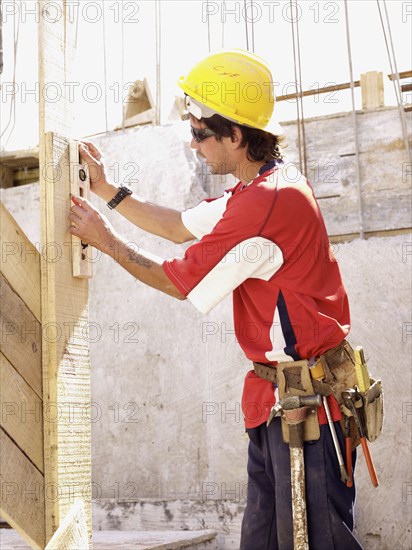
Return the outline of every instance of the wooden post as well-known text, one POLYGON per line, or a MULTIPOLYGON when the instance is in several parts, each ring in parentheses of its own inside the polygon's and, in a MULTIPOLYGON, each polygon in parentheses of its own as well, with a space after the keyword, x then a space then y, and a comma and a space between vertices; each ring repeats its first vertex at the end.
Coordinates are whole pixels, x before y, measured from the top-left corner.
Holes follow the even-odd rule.
POLYGON ((360 79, 362 95, 362 110, 372 110, 384 106, 384 95, 383 72, 373 71, 361 74, 361 79, 360 79))
POLYGON ((43 342, 44 454, 46 542, 50 539, 77 499, 84 500, 89 540, 91 543, 91 476, 90 369, 88 335, 88 280, 72 277, 71 237, 68 231, 68 217, 70 209, 70 158, 69 147, 72 134, 72 120, 71 105, 66 95, 65 83, 72 81, 70 72, 74 51, 74 24, 68 21, 65 0, 40 0, 39 47, 40 115, 40 145, 39 149, 41 200, 41 228, 42 242, 41 271, 43 342), (47 87, 50 82, 62 92, 61 101, 47 102, 47 87))

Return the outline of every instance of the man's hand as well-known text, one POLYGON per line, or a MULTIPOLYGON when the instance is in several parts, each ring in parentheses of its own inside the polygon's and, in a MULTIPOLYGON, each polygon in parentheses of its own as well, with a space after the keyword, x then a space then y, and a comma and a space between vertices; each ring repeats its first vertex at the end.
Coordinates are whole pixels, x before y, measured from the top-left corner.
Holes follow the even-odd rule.
POLYGON ((180 300, 184 301, 185 297, 166 275, 162 267, 163 259, 142 250, 130 243, 125 242, 120 236, 116 234, 109 221, 102 215, 85 199, 71 196, 74 203, 69 216, 70 223, 69 232, 80 238, 83 242, 88 243, 110 256, 137 279, 146 284, 180 300))
POLYGON ((98 148, 91 142, 85 141, 79 141, 79 152, 81 157, 88 165, 90 177, 90 188, 94 193, 98 194, 99 187, 101 187, 108 182, 107 176, 102 154, 98 148))
POLYGON ((114 245, 116 241, 116 235, 114 230, 107 218, 101 214, 86 200, 80 197, 76 197, 72 196, 73 205, 69 216, 70 223, 69 232, 74 235, 80 238, 83 242, 88 243, 100 250, 107 253, 114 245))

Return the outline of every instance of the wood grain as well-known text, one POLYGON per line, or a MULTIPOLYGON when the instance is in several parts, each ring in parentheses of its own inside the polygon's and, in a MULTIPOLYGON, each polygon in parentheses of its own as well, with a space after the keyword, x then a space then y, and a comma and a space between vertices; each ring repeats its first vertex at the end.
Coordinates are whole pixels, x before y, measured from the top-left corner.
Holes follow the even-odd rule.
POLYGON ((40 254, 21 229, 2 202, 0 202, 0 224, 1 246, 1 257, 0 270, 13 288, 16 293, 21 297, 38 321, 40 321, 41 317, 40 280, 40 254))
MULTIPOLYGON (((42 321, 43 328, 50 324, 61 330, 62 337, 57 339, 42 339, 44 407, 54 406, 58 412, 58 420, 53 422, 45 416, 44 425, 44 448, 45 484, 59 488, 56 498, 45 499, 46 530, 46 542, 50 539, 76 499, 85 500, 88 534, 91 542, 91 461, 90 438, 91 427, 88 411, 90 400, 90 372, 89 345, 87 337, 88 305, 88 280, 73 277, 70 251, 71 236, 68 232, 68 217, 70 209, 70 172, 69 139, 73 137, 73 106, 65 93, 56 103, 49 102, 43 93, 40 102, 40 137, 39 156, 41 200, 41 240, 42 250, 50 244, 59 250, 59 256, 57 261, 43 253, 41 259, 42 321)), ((51 81, 65 90, 64 84, 73 78, 72 73, 76 24, 64 17, 52 22, 53 18, 42 16, 39 23, 39 80, 41 90, 51 81)), ((40 14, 55 13, 57 8, 63 14, 68 13, 65 0, 39 0, 40 14)))
POLYGON ((88 537, 86 515, 84 501, 78 500, 73 505, 69 512, 61 523, 58 529, 50 540, 45 549, 46 550, 65 550, 82 549, 88 547, 88 537))
POLYGON ((0 513, 3 518, 30 543, 33 548, 44 548, 45 537, 44 522, 44 477, 4 431, 0 427, 0 468, 1 488, 0 513))
MULTIPOLYGON (((11 287, 9 283, 0 272, 0 300, 1 304, 0 313, 0 348, 3 354, 38 396, 42 398, 41 348, 42 332, 40 323, 16 292, 11 287)), ((53 331, 47 330, 48 337, 52 337, 53 331)))
POLYGON ((13 367, 1 352, 0 355, 0 400, 2 407, 2 413, 0 419, 0 425, 39 470, 43 474, 43 420, 42 401, 27 383, 13 367))

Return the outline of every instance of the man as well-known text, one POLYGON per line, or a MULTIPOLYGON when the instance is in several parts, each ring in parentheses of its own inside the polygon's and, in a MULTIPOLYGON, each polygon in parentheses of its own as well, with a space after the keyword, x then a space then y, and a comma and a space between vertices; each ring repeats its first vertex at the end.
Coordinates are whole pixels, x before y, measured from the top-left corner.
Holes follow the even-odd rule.
MULTIPOLYGON (((233 174, 240 181, 217 199, 204 201, 183 213, 135 198, 125 187, 118 189, 108 182, 100 152, 90 143, 81 144, 81 154, 90 166, 92 190, 129 220, 144 230, 178 243, 199 239, 186 252, 184 257, 165 261, 148 253, 132 249, 87 201, 75 197, 70 216, 70 231, 112 257, 140 281, 181 300, 188 299, 202 312, 207 312, 232 291, 236 337, 249 360, 274 368, 279 363, 304 359, 314 360, 327 351, 340 346, 349 331, 349 310, 347 298, 336 261, 333 257, 323 220, 310 185, 294 167, 283 162, 279 135, 281 131, 273 118, 274 101, 272 75, 263 60, 239 49, 211 54, 195 66, 179 83, 184 92, 193 137, 191 145, 214 174, 233 174)), ((241 538, 241 550, 293 549, 293 538, 289 448, 282 439, 280 418, 274 418, 267 428, 266 423, 275 400, 275 385, 252 370, 246 376, 242 400, 246 428, 250 437, 248 468, 249 491, 241 538)), ((324 410, 319 410, 320 438, 305 445, 305 459, 309 547, 318 550, 349 550, 362 548, 352 534, 355 490, 341 482, 339 468, 324 410)), ((330 396, 329 403, 335 422, 341 418, 335 398, 330 396)), ((342 444, 342 434, 339 423, 335 423, 342 444)))

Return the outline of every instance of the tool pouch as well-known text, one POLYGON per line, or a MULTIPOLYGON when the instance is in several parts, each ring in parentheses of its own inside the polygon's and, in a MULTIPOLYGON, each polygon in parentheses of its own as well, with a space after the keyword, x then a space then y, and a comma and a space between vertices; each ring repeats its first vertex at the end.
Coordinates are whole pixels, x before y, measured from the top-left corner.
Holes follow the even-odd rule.
MULTIPOLYGON (((358 411, 359 418, 368 441, 372 442, 376 440, 382 431, 384 414, 383 403, 383 393, 381 380, 375 380, 370 377, 370 388, 365 392, 357 392, 358 398, 355 405, 358 411)), ((350 435, 352 442, 352 449, 356 448, 360 442, 358 430, 351 412, 342 403, 341 408, 343 414, 350 418, 350 435)), ((342 422, 342 428, 345 426, 342 422)))
POLYGON ((381 433, 383 424, 384 413, 383 406, 383 393, 381 380, 374 380, 372 377, 370 380, 371 384, 370 388, 364 393, 360 393, 363 401, 362 414, 364 425, 366 438, 371 442, 375 441, 381 433))
MULTIPOLYGON (((280 363, 277 365, 278 387, 280 400, 290 396, 308 396, 315 395, 308 365, 308 360, 280 363)), ((304 422, 304 441, 314 441, 320 439, 320 431, 317 411, 315 406, 308 414, 304 422)), ((289 443, 289 426, 282 417, 282 435, 284 443, 289 443)))
POLYGON ((343 402, 342 397, 342 392, 347 388, 351 388, 355 387, 357 379, 356 380, 355 359, 353 349, 345 339, 340 345, 326 352, 320 358, 324 373, 324 380, 326 384, 329 384, 336 399, 340 406, 343 402))

